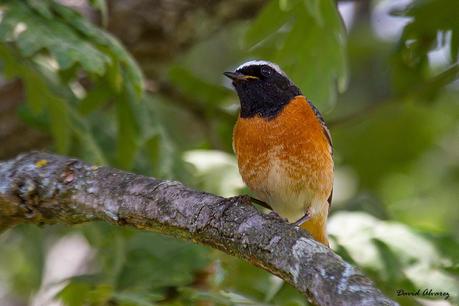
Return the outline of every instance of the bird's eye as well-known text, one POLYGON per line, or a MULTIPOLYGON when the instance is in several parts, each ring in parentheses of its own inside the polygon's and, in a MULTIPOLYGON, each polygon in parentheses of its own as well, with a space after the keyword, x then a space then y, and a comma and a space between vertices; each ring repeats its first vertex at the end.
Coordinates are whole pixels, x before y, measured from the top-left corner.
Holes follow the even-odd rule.
POLYGON ((273 72, 273 71, 270 67, 266 66, 262 66, 260 72, 261 70, 261 74, 265 77, 271 76, 273 72))

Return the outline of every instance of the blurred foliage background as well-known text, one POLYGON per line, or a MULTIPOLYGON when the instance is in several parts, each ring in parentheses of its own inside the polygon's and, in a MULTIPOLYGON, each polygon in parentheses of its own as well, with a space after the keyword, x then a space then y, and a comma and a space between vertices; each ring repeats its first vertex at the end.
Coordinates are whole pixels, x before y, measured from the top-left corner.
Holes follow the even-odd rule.
MULTIPOLYGON (((331 0, 209 1, 36 0, 2 1, 0 8, 0 159, 6 159, 28 150, 43 149, 159 178, 179 180, 192 187, 226 196, 248 192, 239 177, 231 147, 231 134, 238 110, 238 100, 222 73, 249 59, 267 59, 279 64, 321 111, 329 125, 334 139, 336 168, 335 193, 329 225, 333 249, 368 274, 384 292, 404 305, 454 305, 459 303, 459 112, 459 3, 455 0, 411 0, 335 1, 331 0), (396 290, 414 291, 419 288, 450 293, 450 297, 397 297, 396 290)), ((55 226, 49 227, 21 226, 0 235, 0 304, 8 306, 33 305, 308 305, 294 289, 267 273, 239 260, 207 248, 155 234, 113 227, 106 224, 88 224, 73 227, 55 226)))

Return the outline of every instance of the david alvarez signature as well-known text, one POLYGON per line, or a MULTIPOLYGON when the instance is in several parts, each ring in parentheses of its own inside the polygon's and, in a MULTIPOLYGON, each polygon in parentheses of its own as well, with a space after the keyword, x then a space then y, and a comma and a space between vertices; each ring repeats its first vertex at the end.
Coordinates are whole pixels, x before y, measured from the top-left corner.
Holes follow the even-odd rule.
POLYGON ((397 296, 413 296, 432 297, 442 297, 445 299, 443 300, 448 300, 450 296, 448 292, 444 291, 438 291, 428 288, 423 289, 425 290, 419 289, 415 291, 406 291, 403 289, 398 289, 396 292, 397 296))

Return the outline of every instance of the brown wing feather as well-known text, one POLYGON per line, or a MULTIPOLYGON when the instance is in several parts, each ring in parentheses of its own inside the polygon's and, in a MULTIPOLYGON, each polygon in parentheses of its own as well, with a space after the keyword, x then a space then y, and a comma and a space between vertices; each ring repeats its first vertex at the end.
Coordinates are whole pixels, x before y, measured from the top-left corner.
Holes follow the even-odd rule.
POLYGON ((331 206, 333 194, 333 187, 330 193, 329 198, 328 197, 327 201, 329 205, 329 208, 331 206))
POLYGON ((326 123, 318 109, 308 100, 307 101, 313 110, 315 115, 319 121, 322 127, 324 133, 330 145, 331 151, 332 156, 333 154, 333 145, 332 141, 331 134, 326 124, 326 123))
MULTIPOLYGON (((331 134, 326 124, 326 123, 318 109, 308 100, 307 100, 312 109, 313 109, 314 113, 318 119, 321 124, 323 131, 330 145, 330 152, 332 155, 333 157, 333 146, 331 134)), ((333 194, 333 187, 332 189, 329 196, 329 197, 327 201, 329 205, 330 207, 331 205, 333 194)))

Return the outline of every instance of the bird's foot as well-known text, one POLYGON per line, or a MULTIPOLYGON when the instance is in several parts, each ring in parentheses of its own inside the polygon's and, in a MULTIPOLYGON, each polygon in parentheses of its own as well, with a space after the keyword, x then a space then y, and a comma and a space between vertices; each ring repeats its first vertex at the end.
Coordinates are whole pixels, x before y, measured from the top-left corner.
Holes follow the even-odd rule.
POLYGON ((276 212, 274 211, 272 211, 268 213, 268 216, 284 222, 287 222, 288 224, 288 219, 281 216, 276 212))
POLYGON ((302 224, 310 219, 311 217, 309 213, 309 211, 307 211, 304 216, 299 219, 293 223, 294 225, 298 227, 302 224))

